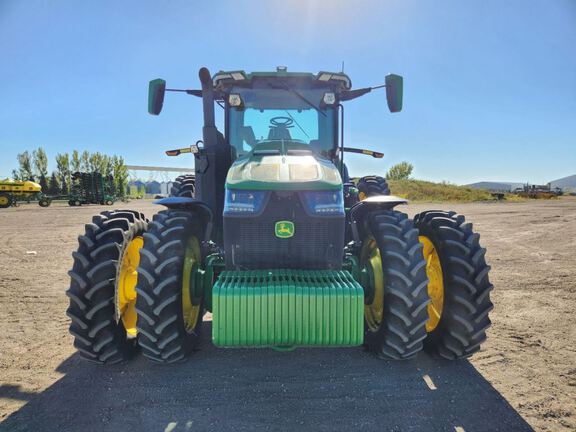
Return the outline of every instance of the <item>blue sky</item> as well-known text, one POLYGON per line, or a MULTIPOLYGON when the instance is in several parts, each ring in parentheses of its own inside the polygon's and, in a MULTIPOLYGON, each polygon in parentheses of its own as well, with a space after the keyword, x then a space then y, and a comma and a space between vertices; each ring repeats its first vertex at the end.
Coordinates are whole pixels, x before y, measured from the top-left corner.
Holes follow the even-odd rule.
POLYGON ((284 64, 292 71, 339 70, 343 60, 355 87, 380 84, 389 71, 405 76, 404 112, 390 115, 382 90, 348 103, 346 110, 346 145, 382 150, 386 158, 378 160, 356 155, 347 158, 352 175, 384 173, 390 165, 405 159, 414 164, 416 178, 459 183, 488 180, 544 182, 576 173, 576 0, 395 1, 261 0, 209 1, 42 1, 0 0, 0 177, 9 176, 19 152, 43 146, 52 158, 57 153, 76 149, 121 154, 129 164, 173 166, 193 165, 191 157, 169 158, 162 154, 166 148, 188 145, 201 137, 201 103, 196 97, 169 93, 161 117, 146 114, 147 84, 150 79, 164 77, 170 87, 198 88, 197 69, 206 65, 213 73, 220 69, 269 70, 284 64))

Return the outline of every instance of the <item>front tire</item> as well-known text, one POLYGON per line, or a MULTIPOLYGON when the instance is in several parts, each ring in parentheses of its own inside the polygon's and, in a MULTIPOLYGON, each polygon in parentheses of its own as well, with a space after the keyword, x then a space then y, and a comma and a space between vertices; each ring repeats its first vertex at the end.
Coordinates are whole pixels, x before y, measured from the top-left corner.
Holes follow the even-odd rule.
POLYGON ((201 265, 201 253, 200 249, 203 230, 198 217, 189 211, 166 210, 156 214, 149 226, 149 230, 144 236, 144 246, 141 251, 141 262, 138 270, 137 303, 139 342, 143 355, 153 361, 163 363, 171 363, 184 360, 199 342, 203 313, 201 295, 195 291, 194 271, 201 265))
POLYGON ((365 308, 366 329, 365 334, 365 343, 369 350, 377 353, 382 357, 399 360, 413 358, 423 347, 423 341, 426 337, 425 325, 428 318, 426 306, 429 302, 425 265, 422 253, 422 246, 418 240, 418 232, 406 215, 397 211, 389 210, 374 212, 368 216, 368 225, 367 236, 364 241, 360 259, 365 287, 369 284, 365 308))
POLYGON ((142 213, 125 210, 104 212, 93 217, 92 223, 86 225, 85 234, 78 237, 79 247, 73 254, 74 260, 73 268, 69 273, 72 283, 66 293, 70 300, 67 314, 71 320, 69 331, 74 337, 74 345, 84 358, 102 364, 112 364, 126 360, 132 356, 136 347, 135 334, 129 334, 130 330, 135 328, 135 309, 129 314, 129 303, 124 304, 123 310, 117 311, 119 303, 118 299, 122 294, 119 289, 121 278, 119 274, 128 250, 134 247, 136 241, 142 238, 147 226, 147 221, 142 213))
POLYGON ((478 233, 474 233, 471 223, 465 223, 465 217, 454 212, 434 211, 426 211, 415 216, 414 221, 425 249, 425 254, 428 258, 427 265, 430 281, 429 290, 432 300, 429 310, 430 321, 427 326, 428 336, 425 345, 426 350, 432 353, 451 360, 468 357, 479 350, 486 337, 486 331, 491 324, 489 314, 493 307, 490 298, 490 292, 493 288, 488 276, 490 268, 486 263, 485 258, 486 249, 480 246, 478 233), (440 265, 432 264, 438 260, 440 265))

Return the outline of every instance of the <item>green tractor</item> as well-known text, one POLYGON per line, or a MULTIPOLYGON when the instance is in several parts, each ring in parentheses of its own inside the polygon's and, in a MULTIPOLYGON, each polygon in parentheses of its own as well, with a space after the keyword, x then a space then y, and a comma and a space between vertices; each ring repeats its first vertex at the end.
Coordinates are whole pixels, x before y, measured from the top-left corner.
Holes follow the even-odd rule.
POLYGON ((343 146, 343 103, 385 86, 390 112, 402 110, 403 77, 390 74, 382 86, 352 89, 350 78, 342 73, 292 73, 281 67, 274 72, 246 73, 242 71, 220 72, 212 77, 205 67, 199 71, 201 90, 167 89, 163 79, 150 81, 148 111, 155 116, 161 113, 165 92, 183 92, 203 99, 203 139, 189 148, 169 151, 168 155, 194 153, 196 177, 179 177, 170 196, 155 202, 166 207, 149 222, 141 212, 126 210, 108 211, 94 217, 80 237, 71 275, 69 317, 75 346, 83 357, 98 363, 114 363, 126 360, 137 350, 155 362, 169 363, 184 360, 198 345, 205 312, 212 312, 211 341, 218 347, 267 347, 271 348, 364 346, 384 359, 410 359, 423 349, 448 359, 466 358, 479 350, 490 324, 490 285, 484 249, 470 223, 454 212, 430 210, 411 218, 394 208, 407 201, 391 195, 385 179, 369 175, 351 184, 343 156, 346 151, 382 157, 382 153, 343 146), (224 135, 215 126, 215 103, 224 109, 224 135))

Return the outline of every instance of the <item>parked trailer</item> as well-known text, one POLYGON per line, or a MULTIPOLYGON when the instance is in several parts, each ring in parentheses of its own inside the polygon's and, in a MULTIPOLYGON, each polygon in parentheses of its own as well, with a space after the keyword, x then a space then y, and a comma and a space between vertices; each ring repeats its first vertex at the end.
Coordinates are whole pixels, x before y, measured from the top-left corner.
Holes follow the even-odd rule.
POLYGON ((72 184, 70 194, 50 195, 42 193, 41 186, 37 183, 30 181, 16 181, 6 180, 0 182, 0 208, 5 208, 17 205, 17 201, 28 201, 37 200, 40 207, 49 207, 54 200, 62 200, 67 201, 70 206, 79 206, 85 204, 90 204, 113 205, 116 200, 114 193, 114 184, 112 176, 106 176, 96 172, 87 173, 83 172, 75 172, 72 176, 72 184))
POLYGON ((116 200, 113 191, 113 177, 109 175, 107 176, 97 172, 88 173, 82 172, 76 172, 72 174, 73 182, 70 195, 67 197, 69 206, 79 206, 85 204, 90 204, 113 205, 116 200))
POLYGON ((0 208, 7 208, 11 206, 15 206, 18 200, 25 200, 30 201, 33 199, 39 199, 39 204, 42 197, 41 186, 37 183, 30 181, 19 181, 5 180, 0 182, 0 208))

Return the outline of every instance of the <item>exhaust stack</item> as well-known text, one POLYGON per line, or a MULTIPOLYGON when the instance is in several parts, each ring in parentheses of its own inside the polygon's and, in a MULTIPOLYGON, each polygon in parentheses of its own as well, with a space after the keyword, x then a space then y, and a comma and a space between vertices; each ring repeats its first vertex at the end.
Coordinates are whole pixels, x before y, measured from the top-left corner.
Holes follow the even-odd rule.
POLYGON ((195 195, 197 199, 205 202, 211 208, 214 218, 213 223, 216 228, 214 238, 217 243, 222 240, 222 216, 224 204, 225 188, 225 179, 232 162, 230 145, 226 141, 223 135, 218 130, 215 124, 215 112, 214 105, 215 101, 213 85, 211 74, 205 66, 199 70, 199 77, 202 88, 203 110, 204 123, 203 128, 203 139, 204 149, 195 155, 196 190, 195 195))

